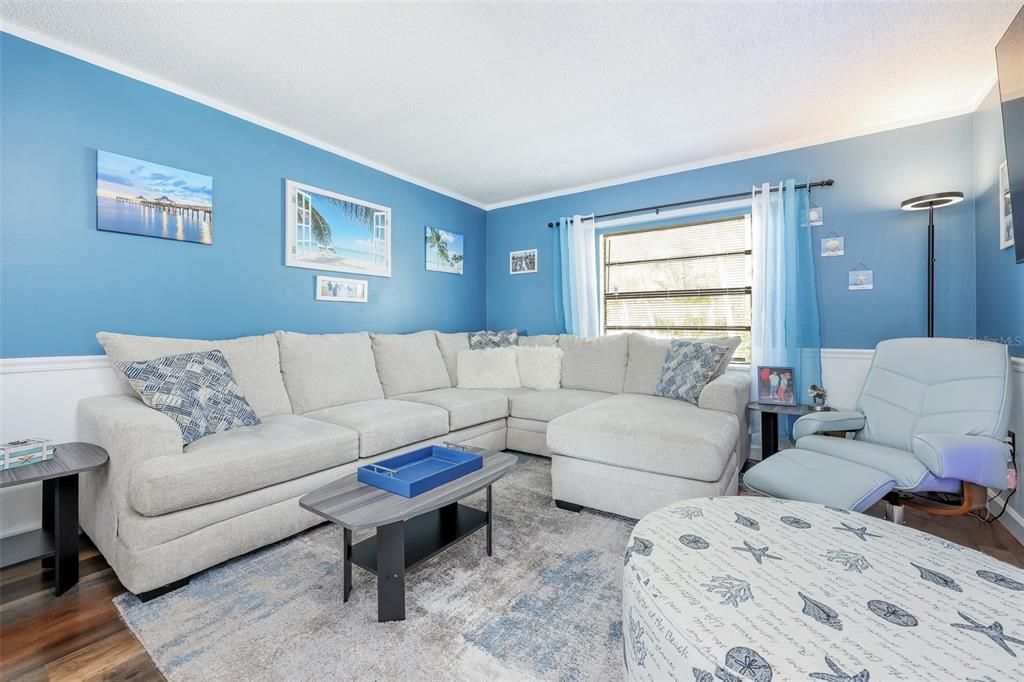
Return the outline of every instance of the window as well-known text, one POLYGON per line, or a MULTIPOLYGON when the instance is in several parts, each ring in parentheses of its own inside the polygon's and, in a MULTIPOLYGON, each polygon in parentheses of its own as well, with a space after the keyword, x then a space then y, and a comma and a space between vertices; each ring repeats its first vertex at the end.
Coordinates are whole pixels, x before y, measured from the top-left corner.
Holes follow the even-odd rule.
POLYGON ((604 333, 633 331, 660 336, 707 337, 727 335, 741 336, 742 341, 734 357, 734 362, 749 362, 751 355, 751 301, 752 267, 749 216, 630 232, 603 235, 601 240, 603 276, 602 295, 604 333))

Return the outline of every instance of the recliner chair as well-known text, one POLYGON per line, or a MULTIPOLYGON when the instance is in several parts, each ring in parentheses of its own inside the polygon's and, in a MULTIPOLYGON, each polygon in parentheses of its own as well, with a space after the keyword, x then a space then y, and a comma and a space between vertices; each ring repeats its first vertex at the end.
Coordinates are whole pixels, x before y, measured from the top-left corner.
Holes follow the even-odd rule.
POLYGON ((1004 489, 1008 484, 1009 445, 1005 441, 1011 408, 1010 359, 1005 344, 942 338, 906 338, 879 342, 855 411, 816 412, 797 419, 793 432, 795 448, 780 451, 747 471, 743 482, 754 490, 776 497, 821 503, 862 512, 891 493, 943 492, 963 494, 963 504, 938 513, 963 513, 986 504, 985 487, 1004 489), (829 432, 854 432, 853 439, 820 435, 829 432))

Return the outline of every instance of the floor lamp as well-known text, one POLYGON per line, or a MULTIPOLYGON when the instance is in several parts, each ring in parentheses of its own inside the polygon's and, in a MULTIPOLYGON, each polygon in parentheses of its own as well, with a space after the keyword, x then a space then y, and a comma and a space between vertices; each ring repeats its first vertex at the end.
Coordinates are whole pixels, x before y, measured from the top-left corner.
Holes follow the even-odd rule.
POLYGON ((929 194, 907 199, 901 203, 901 209, 907 211, 928 210, 928 254, 927 258, 928 272, 928 337, 934 337, 934 272, 935 258, 934 209, 961 202, 964 198, 964 193, 954 191, 929 194))

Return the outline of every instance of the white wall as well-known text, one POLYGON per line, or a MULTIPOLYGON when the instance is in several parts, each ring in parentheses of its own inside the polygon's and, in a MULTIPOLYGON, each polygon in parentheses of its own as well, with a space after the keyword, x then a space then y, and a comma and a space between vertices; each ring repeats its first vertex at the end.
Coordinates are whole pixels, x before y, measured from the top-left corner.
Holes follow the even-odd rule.
MULTIPOLYGON (((36 358, 0 360, 0 442, 31 436, 47 437, 59 442, 77 438, 77 402, 84 397, 120 392, 119 383, 104 356, 80 356, 76 357, 36 358)), ((870 365, 872 351, 856 349, 824 349, 822 353, 823 383, 829 393, 829 405, 841 409, 853 408, 870 365)), ((39 527, 39 484, 28 484, 0 491, 0 537, 39 527)), ((1014 410, 1010 428, 1020 435, 1024 451, 1024 360, 1014 359, 1014 410)), ((1024 543, 1024 491, 1014 497, 1014 503, 1003 518, 1008 528, 1024 543)), ((760 458, 760 436, 754 433, 751 449, 753 458, 760 458)), ((1024 479, 1024 456, 1018 458, 1018 467, 1024 479)))

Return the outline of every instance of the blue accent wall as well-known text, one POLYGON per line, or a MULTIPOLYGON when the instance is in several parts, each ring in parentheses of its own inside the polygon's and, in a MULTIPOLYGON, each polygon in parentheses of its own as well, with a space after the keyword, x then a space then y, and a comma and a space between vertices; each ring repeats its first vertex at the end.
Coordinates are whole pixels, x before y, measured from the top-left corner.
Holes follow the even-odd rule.
MULTIPOLYGON (((965 116, 745 160, 497 209, 487 213, 487 324, 490 329, 517 327, 532 333, 561 332, 556 322, 553 232, 546 225, 562 216, 605 212, 743 191, 756 184, 794 178, 799 181, 835 178, 835 187, 812 191, 812 200, 825 208, 825 226, 814 229, 816 240, 834 230, 845 237, 846 256, 816 259, 824 346, 834 348, 871 348, 882 339, 904 336, 923 336, 926 332, 927 248, 927 213, 900 211, 900 201, 917 195, 948 190, 964 191, 966 201, 936 212, 937 238, 936 297, 936 334, 942 336, 968 337, 975 335, 975 250, 972 163, 972 115, 965 116), (508 275, 508 251, 539 248, 539 273, 526 275, 508 275), (861 261, 874 270, 875 290, 848 291, 847 272, 861 261)), ((691 216, 677 222, 698 220, 691 216)))
POLYGON ((222 338, 286 329, 309 332, 364 330, 398 332, 434 328, 450 331, 482 328, 485 321, 485 213, 480 209, 184 98, 6 34, 0 34, 0 252, 3 261, 0 276, 0 357, 75 355, 102 352, 93 335, 100 330, 181 337, 222 338), (214 176, 213 246, 96 231, 96 149, 108 151, 214 176), (284 267, 284 180, 288 178, 392 207, 392 278, 368 277, 284 267), (425 271, 425 225, 462 233, 465 238, 465 275, 425 271), (314 301, 314 281, 317 274, 369 279, 368 304, 314 301))
MULTIPOLYGON (((974 173, 977 279, 977 333, 979 337, 1007 343, 1015 356, 1024 357, 1024 265, 1015 264, 1013 248, 999 250, 999 166, 1006 158, 998 90, 994 87, 973 115, 974 133, 974 173)), ((1015 227, 1016 238, 1024 240, 1024 218, 1018 217, 1015 227)), ((1024 135, 1024 131, 1014 131, 1018 135, 1024 135)))

